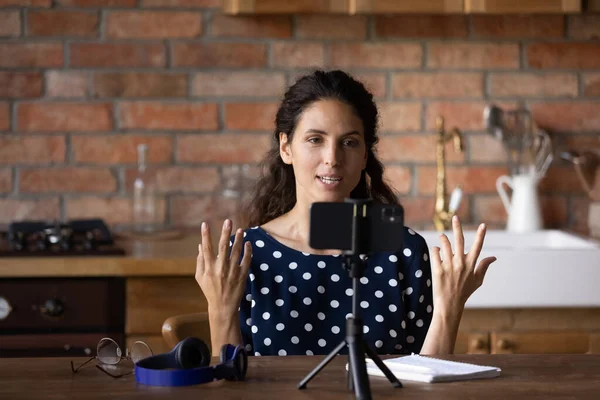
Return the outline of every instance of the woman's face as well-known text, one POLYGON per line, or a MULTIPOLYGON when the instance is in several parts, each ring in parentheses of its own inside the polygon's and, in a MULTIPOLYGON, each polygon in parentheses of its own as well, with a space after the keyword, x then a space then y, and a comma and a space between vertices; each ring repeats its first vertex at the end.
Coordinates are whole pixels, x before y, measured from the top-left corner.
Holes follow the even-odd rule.
POLYGON ((351 192, 357 185, 360 179, 362 170, 366 167, 367 154, 362 121, 353 111, 352 107, 337 100, 328 99, 318 101, 306 108, 300 117, 293 136, 293 140, 289 142, 286 134, 280 132, 280 153, 284 162, 293 166, 296 182, 297 200, 309 204, 313 202, 335 201, 340 202, 349 197, 351 192))

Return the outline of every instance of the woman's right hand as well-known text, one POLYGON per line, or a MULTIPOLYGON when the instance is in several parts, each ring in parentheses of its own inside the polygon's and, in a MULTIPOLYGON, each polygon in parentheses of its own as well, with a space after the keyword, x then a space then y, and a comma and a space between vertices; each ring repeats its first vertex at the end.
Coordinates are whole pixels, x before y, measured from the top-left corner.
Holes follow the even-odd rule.
POLYGON ((243 229, 237 229, 231 252, 229 246, 232 227, 231 220, 226 219, 223 225, 216 256, 214 252, 208 223, 203 222, 201 230, 202 241, 198 248, 199 252, 197 259, 195 278, 207 299, 209 312, 217 312, 223 316, 231 316, 236 315, 245 289, 246 281, 251 262, 251 256, 252 250, 250 242, 243 243, 243 229), (244 246, 244 254, 240 265, 239 261, 243 244, 244 246))

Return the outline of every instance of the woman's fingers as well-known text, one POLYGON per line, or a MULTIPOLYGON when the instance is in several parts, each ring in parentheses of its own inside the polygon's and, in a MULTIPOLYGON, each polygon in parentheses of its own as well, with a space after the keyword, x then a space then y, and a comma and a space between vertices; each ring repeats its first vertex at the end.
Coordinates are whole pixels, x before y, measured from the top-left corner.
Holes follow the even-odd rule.
POLYGON ((480 261, 477 267, 474 272, 478 279, 481 284, 490 265, 498 259, 495 257, 486 257, 480 261))
POLYGON ((220 269, 224 268, 228 265, 229 251, 229 244, 231 233, 231 220, 226 219, 223 224, 218 247, 218 258, 220 262, 217 263, 217 268, 220 269))
POLYGON ((202 244, 202 252, 205 265, 213 265, 214 259, 212 240, 210 234, 210 229, 209 225, 204 221, 201 226, 202 244))
POLYGON ((196 270, 195 277, 197 281, 204 273, 204 264, 205 266, 204 259, 202 249, 202 244, 198 244, 198 252, 196 270))
POLYGON ((440 234, 441 248, 443 260, 446 263, 450 263, 451 266, 453 255, 452 250, 450 242, 448 238, 445 234, 442 234, 441 236, 440 234))
POLYGON ((234 241, 231 250, 231 254, 228 262, 230 270, 229 275, 232 276, 236 276, 239 272, 239 268, 240 256, 243 244, 243 231, 240 227, 236 231, 234 241))
POLYGON ((469 252, 467 255, 467 264, 475 267, 476 262, 479 257, 483 245, 486 232, 486 227, 484 223, 479 225, 473 243, 469 252))
POLYGON ((454 238, 455 247, 454 250, 455 254, 462 256, 464 255, 464 236, 462 227, 460 222, 458 216, 454 215, 452 219, 452 223, 454 238))
POLYGON ((247 276, 250 268, 252 255, 252 247, 250 242, 245 242, 244 245, 244 255, 241 262, 241 275, 245 280, 247 276))

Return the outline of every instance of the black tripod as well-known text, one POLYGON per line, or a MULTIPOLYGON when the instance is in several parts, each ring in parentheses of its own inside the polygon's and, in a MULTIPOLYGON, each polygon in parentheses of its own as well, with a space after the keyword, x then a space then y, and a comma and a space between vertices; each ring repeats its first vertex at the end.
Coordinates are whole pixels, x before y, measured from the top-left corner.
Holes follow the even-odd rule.
POLYGON ((338 346, 329 353, 327 357, 308 374, 298 385, 298 389, 304 389, 309 381, 319 373, 330 361, 334 359, 344 346, 348 346, 349 351, 348 356, 348 373, 347 378, 349 390, 354 390, 355 397, 360 400, 369 400, 372 398, 366 366, 366 362, 364 357, 365 353, 371 358, 396 389, 402 387, 401 383, 364 340, 363 335, 363 321, 359 314, 358 300, 359 284, 359 279, 363 276, 365 267, 365 261, 355 254, 343 254, 343 266, 349 273, 353 283, 352 312, 352 317, 348 318, 346 322, 346 337, 338 346))

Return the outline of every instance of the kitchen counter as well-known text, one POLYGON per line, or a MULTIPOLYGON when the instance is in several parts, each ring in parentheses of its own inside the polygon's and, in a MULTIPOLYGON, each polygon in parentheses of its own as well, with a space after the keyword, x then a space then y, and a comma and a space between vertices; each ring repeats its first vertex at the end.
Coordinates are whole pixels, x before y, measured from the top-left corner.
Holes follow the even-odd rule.
POLYGON ((124 248, 126 252, 126 256, 87 256, 79 257, 73 256, 63 257, 59 256, 51 257, 0 257, 0 278, 39 277, 90 277, 113 276, 125 277, 132 276, 194 276, 200 234, 186 233, 179 238, 167 240, 136 240, 120 238, 116 240, 116 244, 124 248))

